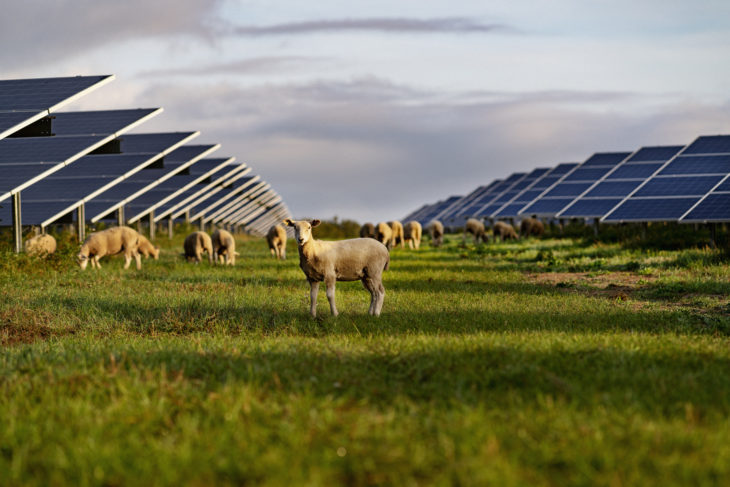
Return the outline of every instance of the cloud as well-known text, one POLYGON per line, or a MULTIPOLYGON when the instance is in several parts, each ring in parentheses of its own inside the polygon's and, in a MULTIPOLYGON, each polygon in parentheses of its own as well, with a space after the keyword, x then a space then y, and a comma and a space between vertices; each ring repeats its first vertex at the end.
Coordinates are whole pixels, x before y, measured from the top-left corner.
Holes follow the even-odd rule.
POLYGON ((141 94, 141 104, 162 104, 167 112, 144 126, 144 131, 201 129, 201 142, 221 142, 220 155, 234 155, 273 186, 297 217, 339 217, 373 221, 398 218, 423 205, 456 194, 466 194, 479 185, 510 174, 569 161, 582 161, 596 151, 631 151, 643 145, 687 144, 700 134, 730 133, 730 123, 726 115, 730 102, 717 107, 683 100, 647 100, 637 94, 602 92, 465 93, 461 96, 403 86, 376 78, 362 78, 346 82, 322 81, 312 83, 247 87, 234 84, 155 84, 141 94), (611 110, 596 110, 595 104, 611 106, 611 110), (637 109, 637 100, 652 109, 637 109))
POLYGON ((158 69, 141 72, 139 76, 144 77, 167 76, 201 76, 230 74, 235 75, 259 75, 285 72, 298 69, 302 67, 310 67, 329 62, 322 58, 298 56, 274 56, 245 59, 226 63, 208 64, 208 65, 158 69))
POLYGON ((0 44, 6 47, 0 51, 0 64, 6 70, 37 66, 46 63, 57 62, 96 49, 123 41, 176 36, 186 36, 211 39, 218 23, 215 13, 222 0, 184 0, 153 2, 145 0, 132 0, 121 2, 90 0, 64 0, 49 2, 41 0, 4 3, 0 20, 0 44))
POLYGON ((383 33, 473 33, 514 32, 513 28, 500 24, 485 24, 472 19, 459 17, 450 17, 448 18, 420 19, 408 18, 372 18, 350 19, 317 20, 277 24, 265 26, 236 26, 232 28, 231 33, 246 36, 290 35, 337 32, 360 31, 373 31, 383 33))

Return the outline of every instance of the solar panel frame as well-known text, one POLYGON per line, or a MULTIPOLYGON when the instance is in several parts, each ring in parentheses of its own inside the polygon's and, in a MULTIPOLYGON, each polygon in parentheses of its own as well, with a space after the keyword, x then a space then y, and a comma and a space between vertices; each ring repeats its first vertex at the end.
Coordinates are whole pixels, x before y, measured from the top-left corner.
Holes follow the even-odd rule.
POLYGON ((200 209, 195 209, 196 213, 190 217, 193 220, 203 219, 204 223, 211 220, 203 218, 210 212, 217 208, 216 212, 220 210, 220 205, 228 205, 229 200, 239 195, 253 184, 258 185, 265 182, 260 181, 260 176, 255 176, 248 180, 243 184, 241 186, 229 188, 227 192, 219 198, 208 204, 207 200, 202 202, 205 206, 200 209))
POLYGON ((270 189, 270 185, 264 181, 261 181, 254 186, 243 192, 239 191, 222 206, 221 206, 208 215, 201 217, 203 222, 207 223, 212 221, 216 221, 237 211, 244 202, 270 189))
POLYGON ((232 223, 239 224, 246 224, 255 220, 255 219, 268 212, 277 204, 282 201, 281 195, 275 194, 273 196, 258 201, 259 206, 252 208, 252 210, 232 223))
POLYGON ((250 200, 239 207, 238 211, 218 220, 219 221, 226 224, 245 224, 252 221, 262 213, 267 211, 266 207, 280 202, 282 198, 272 189, 269 190, 250 200))

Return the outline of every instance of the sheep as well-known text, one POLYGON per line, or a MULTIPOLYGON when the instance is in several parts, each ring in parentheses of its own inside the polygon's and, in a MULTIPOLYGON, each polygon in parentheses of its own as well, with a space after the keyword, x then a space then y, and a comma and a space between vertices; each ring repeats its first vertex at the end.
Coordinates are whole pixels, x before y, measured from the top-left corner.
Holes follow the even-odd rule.
POLYGON ((422 225, 416 220, 407 222, 404 228, 404 238, 408 243, 410 249, 419 249, 422 235, 422 225))
POLYGON ((360 238, 337 241, 322 241, 312 238, 312 228, 320 224, 320 220, 304 221, 295 221, 288 219, 283 223, 294 228, 300 259, 300 266, 310 284, 310 314, 316 318, 316 302, 320 282, 324 281, 326 285, 326 292, 332 315, 338 315, 335 303, 335 281, 349 281, 360 280, 371 295, 369 314, 379 316, 381 312, 385 295, 385 290, 382 283, 382 272, 388 269, 390 257, 387 248, 381 243, 369 238, 360 238))
POLYGON ((188 261, 194 260, 196 264, 202 262, 202 253, 207 251, 209 263, 213 264, 213 250, 212 241, 209 235, 204 232, 198 231, 190 234, 184 239, 184 255, 188 261))
POLYGON ((155 247, 147 238, 140 234, 139 239, 139 243, 138 252, 146 258, 150 258, 150 254, 155 260, 159 260, 159 247, 155 247))
POLYGON ((392 234, 393 234, 391 226, 384 222, 379 222, 376 227, 376 240, 384 244, 389 251, 392 247, 392 234))
POLYGON ((266 237, 271 254, 278 259, 285 260, 286 258, 286 246, 287 236, 286 231, 282 225, 278 224, 276 225, 272 225, 269 230, 266 237))
POLYGON ((140 236, 138 232, 128 227, 113 227, 108 229, 97 232, 91 233, 83 243, 77 256, 77 261, 82 270, 85 270, 90 259, 92 267, 100 268, 99 259, 106 255, 114 255, 123 252, 125 260, 124 270, 128 268, 133 257, 136 261, 137 270, 141 269, 141 259, 138 249, 140 236))
POLYGON ((229 231, 222 229, 217 229, 211 236, 215 260, 226 265, 235 265, 235 258, 238 254, 235 250, 235 240, 229 231))
POLYGON ((29 239, 24 242, 24 251, 29 255, 43 256, 52 254, 56 251, 57 245, 55 238, 53 236, 46 234, 40 234, 42 235, 37 235, 29 239))
POLYGON ((494 224, 493 229, 493 234, 495 238, 499 235, 501 241, 514 239, 515 240, 519 238, 513 227, 508 223, 499 221, 494 224))
POLYGON ((488 237, 487 236, 483 222, 473 218, 469 218, 466 223, 463 236, 464 244, 466 241, 466 234, 469 233, 474 236, 474 243, 476 244, 481 241, 486 242, 488 237))
POLYGON ((404 229, 402 223, 399 221, 391 221, 387 223, 391 226, 392 232, 392 246, 395 247, 399 243, 401 244, 401 248, 404 248, 404 229))
POLYGON ((443 224, 437 220, 433 220, 428 224, 428 228, 430 232, 432 245, 435 247, 439 247, 443 242, 444 229, 443 224))
POLYGON ((368 223, 363 224, 361 228, 360 229, 359 236, 362 238, 376 238, 376 234, 375 227, 373 224, 368 222, 368 223))
POLYGON ((544 227, 543 223, 539 220, 530 217, 522 220, 520 228, 520 231, 523 237, 529 237, 530 235, 541 236, 544 232, 544 227))

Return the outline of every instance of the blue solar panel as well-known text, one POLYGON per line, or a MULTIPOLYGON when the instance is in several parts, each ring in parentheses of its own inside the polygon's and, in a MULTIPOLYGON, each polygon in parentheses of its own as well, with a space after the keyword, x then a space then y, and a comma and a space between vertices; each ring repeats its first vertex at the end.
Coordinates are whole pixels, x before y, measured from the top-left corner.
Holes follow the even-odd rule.
POLYGON ((58 136, 67 135, 83 135, 100 134, 107 135, 112 134, 154 113, 157 109, 130 109, 125 110, 86 111, 80 112, 61 112, 54 114, 52 122, 52 133, 58 136))
POLYGON ((682 221, 728 221, 730 218, 730 194, 726 193, 721 193, 717 194, 710 194, 691 211, 682 221))
POLYGON ((543 199, 538 200, 528 207, 522 209, 520 213, 528 215, 535 214, 539 215, 544 214, 555 214, 575 199, 572 197, 567 198, 543 199))
POLYGON ((185 145, 175 150, 166 156, 165 157, 166 162, 187 162, 195 158, 216 147, 215 145, 185 145))
POLYGON ((641 181, 604 181, 599 183, 587 193, 584 197, 616 197, 620 196, 623 197, 628 195, 637 187, 641 184, 641 181))
POLYGON ((584 166, 600 166, 604 165, 609 166, 614 166, 628 157, 632 154, 628 152, 613 152, 609 153, 598 153, 594 154, 581 165, 584 166))
POLYGON ((170 133, 125 134, 119 137, 121 149, 122 153, 159 153, 195 135, 197 132, 174 132, 170 133))
POLYGON ((588 189, 592 184, 592 182, 587 182, 583 183, 562 183, 557 185, 553 188, 547 192, 543 198, 562 197, 566 196, 570 196, 574 197, 579 195, 588 189))
POLYGON ((661 167, 663 163, 644 163, 642 164, 625 164, 617 167, 615 171, 605 177, 607 180, 618 179, 645 179, 650 176, 661 167))
POLYGON ((72 77, 0 80, 0 110, 40 110, 47 109, 84 90, 110 77, 108 74, 104 76, 84 76, 72 77))
POLYGON ((722 178, 722 176, 689 176, 685 177, 673 177, 661 178, 657 177, 650 180, 636 192, 634 196, 638 197, 651 196, 661 196, 704 195, 714 187, 722 178))
POLYGON ((694 141, 682 154, 717 154, 730 153, 730 135, 717 135, 715 136, 703 136, 694 141))
POLYGON ((659 161, 663 162, 670 159, 682 150, 683 146, 660 146, 656 147, 643 147, 627 160, 628 162, 659 161))
POLYGON ((553 177, 556 176, 561 176, 566 174, 580 164, 576 163, 562 163, 557 166, 550 172, 549 176, 553 177))
POLYGON ((582 167, 577 169, 565 177, 562 184, 565 182, 580 181, 586 181, 595 182, 606 174, 611 168, 606 167, 604 168, 584 168, 582 167))
POLYGON ((521 202, 524 204, 528 203, 532 201, 539 196, 545 189, 538 189, 532 190, 532 189, 526 191, 520 195, 515 199, 515 202, 521 202))
POLYGON ((730 155, 715 155, 711 156, 679 156, 668 164, 658 175, 699 174, 727 174, 730 170, 730 155))
POLYGON ((525 206, 526 202, 517 202, 515 203, 511 203, 505 206, 502 210, 495 214, 496 217, 513 217, 517 216, 519 211, 525 206))
POLYGON ((730 192, 730 178, 728 178, 728 179, 722 182, 714 191, 715 192, 730 192))
POLYGON ((700 197, 683 197, 679 198, 633 198, 626 200, 615 210, 603 219, 603 221, 611 222, 630 221, 671 221, 676 220, 682 216, 692 205, 699 201, 700 197))
POLYGON ((73 156, 102 141, 103 136, 77 136, 73 137, 44 137, 22 138, 8 138, 0 140, 0 164, 36 163, 41 162, 62 162, 73 156))
POLYGON ((588 217, 595 218, 597 214, 598 216, 605 214, 622 201, 622 198, 609 198, 591 199, 583 198, 576 201, 564 212, 558 216, 569 218, 588 217))

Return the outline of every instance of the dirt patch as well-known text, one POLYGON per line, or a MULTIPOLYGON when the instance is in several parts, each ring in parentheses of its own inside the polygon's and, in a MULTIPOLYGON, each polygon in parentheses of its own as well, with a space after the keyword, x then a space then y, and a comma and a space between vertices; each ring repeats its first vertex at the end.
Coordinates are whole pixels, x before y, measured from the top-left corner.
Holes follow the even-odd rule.
POLYGON ((527 273, 526 277, 531 281, 543 285, 591 296, 623 301, 627 300, 643 287, 657 280, 655 276, 639 275, 629 272, 613 272, 597 274, 586 272, 553 272, 549 273, 527 273))
POLYGON ((46 340, 54 336, 62 336, 72 334, 75 332, 73 328, 55 328, 49 325, 54 321, 55 317, 50 313, 38 310, 32 310, 25 308, 19 307, 0 311, 0 346, 7 346, 24 343, 30 343, 41 340, 46 340))

